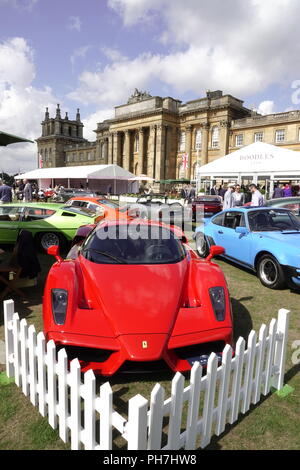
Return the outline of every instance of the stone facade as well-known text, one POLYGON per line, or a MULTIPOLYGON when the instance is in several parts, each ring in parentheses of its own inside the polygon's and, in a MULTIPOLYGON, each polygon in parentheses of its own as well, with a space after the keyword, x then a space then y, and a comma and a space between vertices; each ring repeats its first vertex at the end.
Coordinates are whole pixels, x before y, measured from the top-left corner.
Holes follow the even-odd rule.
POLYGON ((75 121, 69 120, 68 115, 62 120, 58 104, 55 118, 50 119, 47 109, 42 124, 42 136, 37 139, 38 151, 42 158, 44 167, 115 163, 137 175, 145 174, 158 180, 186 178, 195 178, 198 165, 203 165, 256 140, 300 150, 300 111, 296 111, 262 116, 244 107, 242 101, 230 95, 224 95, 222 91, 207 92, 206 97, 184 103, 170 97, 151 96, 148 92, 141 92, 136 89, 125 105, 116 106, 114 118, 98 123, 95 132, 97 141, 89 142, 83 138, 83 127, 78 109, 75 121), (188 155, 188 165, 186 169, 183 164, 183 155, 188 155))

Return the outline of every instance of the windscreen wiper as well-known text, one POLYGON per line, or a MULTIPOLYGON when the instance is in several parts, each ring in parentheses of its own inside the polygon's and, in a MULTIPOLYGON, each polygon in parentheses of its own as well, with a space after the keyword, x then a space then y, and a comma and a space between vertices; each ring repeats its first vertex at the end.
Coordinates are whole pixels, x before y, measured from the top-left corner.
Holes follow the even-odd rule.
POLYGON ((121 259, 114 256, 109 253, 98 250, 91 248, 86 248, 86 249, 82 251, 92 251, 96 253, 114 260, 121 264, 129 264, 123 259, 121 259))

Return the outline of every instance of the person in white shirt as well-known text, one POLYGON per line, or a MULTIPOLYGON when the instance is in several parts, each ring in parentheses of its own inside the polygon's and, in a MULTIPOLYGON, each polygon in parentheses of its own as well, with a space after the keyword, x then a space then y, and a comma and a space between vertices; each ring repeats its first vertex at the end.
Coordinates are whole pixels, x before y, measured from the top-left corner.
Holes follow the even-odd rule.
POLYGON ((249 187, 250 190, 252 194, 251 205, 252 206, 256 207, 263 206, 264 204, 264 198, 262 194, 261 194, 256 185, 252 183, 249 187))
POLYGON ((234 207, 239 206, 243 206, 245 203, 245 195, 240 190, 240 185, 237 184, 235 187, 233 194, 234 203, 234 207))
POLYGON ((234 206, 234 202, 233 195, 234 186, 230 185, 224 195, 223 210, 225 210, 233 207, 234 206))

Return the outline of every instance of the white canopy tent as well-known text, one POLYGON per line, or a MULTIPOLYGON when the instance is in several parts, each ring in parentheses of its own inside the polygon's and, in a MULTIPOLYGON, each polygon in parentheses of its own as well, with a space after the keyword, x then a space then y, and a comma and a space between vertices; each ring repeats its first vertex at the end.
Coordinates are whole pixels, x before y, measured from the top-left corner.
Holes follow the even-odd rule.
MULTIPOLYGON (((115 164, 110 164, 108 165, 88 165, 76 166, 60 167, 42 168, 34 170, 15 176, 16 180, 26 179, 31 180, 40 180, 40 188, 52 187, 56 184, 60 184, 66 187, 80 187, 80 185, 103 192, 108 192, 109 186, 112 186, 114 194, 118 194, 128 192, 128 184, 134 176, 132 173, 115 164)), ((138 186, 136 184, 131 182, 131 187, 130 192, 135 192, 138 188, 132 188, 132 185, 138 186)))
POLYGON ((300 152, 287 149, 283 147, 271 145, 261 142, 256 142, 200 167, 197 173, 197 186, 200 187, 201 179, 208 178, 211 182, 217 178, 228 179, 235 179, 240 183, 243 177, 247 178, 255 183, 260 179, 270 180, 270 193, 273 193, 274 181, 283 179, 296 180, 300 180, 300 152))

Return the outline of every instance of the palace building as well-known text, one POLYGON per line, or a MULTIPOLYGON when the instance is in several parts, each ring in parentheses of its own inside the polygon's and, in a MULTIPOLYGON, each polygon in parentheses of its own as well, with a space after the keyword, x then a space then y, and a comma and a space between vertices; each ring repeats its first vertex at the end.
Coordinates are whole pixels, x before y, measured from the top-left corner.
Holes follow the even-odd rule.
POLYGON ((243 101, 230 95, 224 95, 222 91, 207 91, 205 97, 183 103, 179 100, 169 97, 152 96, 148 93, 136 90, 126 104, 115 107, 114 117, 97 124, 95 132, 96 140, 92 143, 83 138, 83 126, 78 108, 75 120, 70 120, 67 113, 63 119, 58 104, 55 118, 50 118, 47 108, 42 125, 42 136, 37 139, 38 151, 44 167, 56 167, 78 165, 115 163, 137 175, 145 174, 158 180, 189 178, 195 180, 198 167, 254 142, 259 141, 286 147, 295 150, 300 150, 300 114, 298 110, 262 116, 244 107, 243 101))

